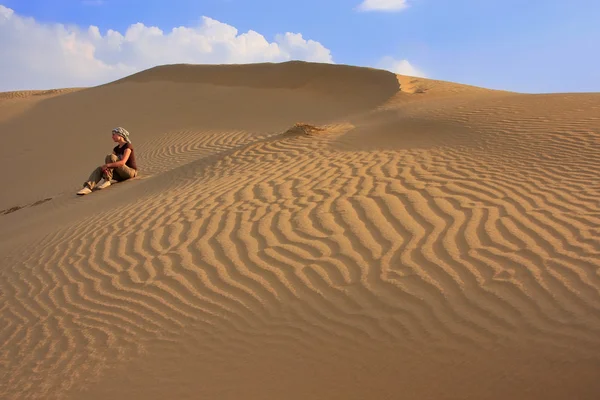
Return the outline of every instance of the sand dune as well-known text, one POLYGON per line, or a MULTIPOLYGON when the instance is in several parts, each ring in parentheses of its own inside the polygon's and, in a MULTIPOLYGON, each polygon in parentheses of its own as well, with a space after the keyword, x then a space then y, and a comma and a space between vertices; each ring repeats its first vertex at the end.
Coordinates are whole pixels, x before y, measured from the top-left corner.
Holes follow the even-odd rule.
POLYGON ((295 62, 238 66, 162 66, 107 85, 39 96, 0 96, 3 170, 12 171, 0 199, 0 294, 0 399, 120 399, 130 398, 307 399, 595 399, 599 392, 600 318, 600 93, 527 95, 404 76, 371 69, 295 62), (109 129, 120 125, 130 129, 142 170, 140 177, 81 198, 73 194, 111 147, 109 129))

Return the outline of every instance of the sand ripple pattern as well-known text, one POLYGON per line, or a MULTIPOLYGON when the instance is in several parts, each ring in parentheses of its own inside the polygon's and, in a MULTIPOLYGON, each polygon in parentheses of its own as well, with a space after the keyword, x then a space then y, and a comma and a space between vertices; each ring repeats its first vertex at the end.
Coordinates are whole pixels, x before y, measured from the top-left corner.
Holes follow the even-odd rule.
MULTIPOLYGON (((230 352, 258 343, 293 343, 308 350, 317 341, 344 354, 354 347, 389 345, 399 350, 431 346, 460 353, 518 342, 600 357, 600 199, 599 120, 578 120, 574 102, 570 121, 557 125, 540 123, 542 116, 525 118, 517 113, 527 102, 507 109, 492 100, 469 114, 457 107, 437 110, 434 117, 471 125, 481 136, 477 146, 385 151, 341 151, 334 145, 345 136, 333 134, 316 137, 273 137, 252 141, 242 131, 220 142, 218 133, 207 135, 207 141, 160 151, 147 155, 159 171, 169 158, 181 158, 181 167, 162 173, 168 179, 159 192, 137 199, 132 209, 99 213, 53 234, 24 253, 8 254, 0 274, 0 357, 4 374, 0 398, 58 398, 75 384, 100 374, 104 368, 142 353, 147 342, 176 340, 191 326, 204 331, 213 341, 231 343, 230 352), (207 163, 200 155, 212 147, 219 149, 234 140, 241 145, 207 163), (26 378, 33 368, 38 379, 26 378)), ((598 107, 596 101, 576 107, 598 107)))
POLYGON ((189 130, 169 132, 155 139, 145 142, 136 150, 139 154, 138 159, 145 176, 151 176, 191 162, 198 159, 216 155, 223 155, 223 153, 258 140, 262 139, 268 135, 253 134, 249 132, 239 131, 224 132, 220 131, 204 131, 200 132, 189 130))
POLYGON ((61 89, 37 90, 28 90, 5 92, 0 92, 0 101, 5 100, 17 99, 21 99, 33 96, 40 96, 44 97, 47 96, 51 96, 69 93, 76 91, 81 90, 80 88, 65 88, 61 89))

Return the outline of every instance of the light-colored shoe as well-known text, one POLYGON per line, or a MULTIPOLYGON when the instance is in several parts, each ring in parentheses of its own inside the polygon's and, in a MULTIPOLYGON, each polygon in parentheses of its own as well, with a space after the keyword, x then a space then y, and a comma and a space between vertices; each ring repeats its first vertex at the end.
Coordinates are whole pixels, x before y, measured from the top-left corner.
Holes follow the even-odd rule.
POLYGON ((86 195, 92 192, 92 190, 87 186, 81 189, 81 190, 77 192, 77 195, 86 195))
POLYGON ((104 180, 104 179, 100 181, 97 187, 99 189, 104 189, 110 186, 111 185, 111 181, 109 180, 104 180))

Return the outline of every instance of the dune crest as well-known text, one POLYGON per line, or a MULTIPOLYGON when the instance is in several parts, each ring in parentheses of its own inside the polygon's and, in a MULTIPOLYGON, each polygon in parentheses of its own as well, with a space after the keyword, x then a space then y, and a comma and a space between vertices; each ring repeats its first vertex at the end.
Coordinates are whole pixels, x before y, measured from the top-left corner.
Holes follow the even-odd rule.
POLYGON ((165 399, 364 398, 594 399, 600 391, 596 370, 600 355, 600 161, 600 94, 523 95, 432 80, 398 77, 383 71, 306 63, 285 63, 242 66, 160 66, 114 83, 49 98, 0 121, 1 131, 31 132, 20 153, 3 155, 4 169, 16 162, 29 164, 3 197, 0 208, 52 199, 0 216, 0 356, 3 373, 0 383, 1 399, 165 399), (120 124, 130 129, 142 169, 140 177, 78 199, 73 192, 111 145, 105 132, 120 124), (57 172, 45 170, 66 142, 54 146, 48 138, 58 134, 68 143, 77 143, 78 153, 53 185, 44 185, 57 172))

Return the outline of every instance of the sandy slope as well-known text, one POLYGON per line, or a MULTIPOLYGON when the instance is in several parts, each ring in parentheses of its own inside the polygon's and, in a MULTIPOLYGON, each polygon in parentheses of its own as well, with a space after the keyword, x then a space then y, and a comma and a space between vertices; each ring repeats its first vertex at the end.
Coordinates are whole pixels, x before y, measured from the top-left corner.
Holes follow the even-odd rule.
POLYGON ((244 66, 164 66, 104 86, 61 93, 6 95, 0 99, 3 171, 9 171, 0 200, 0 209, 14 211, 0 216, 0 398, 91 399, 167 398, 254 399, 595 399, 600 389, 600 158, 600 94, 525 95, 402 76, 370 69, 293 62, 244 66), (119 124, 130 129, 143 171, 140 178, 79 199, 73 193, 111 147, 109 129, 119 124), (314 124, 319 130, 290 129, 297 121, 314 124))

